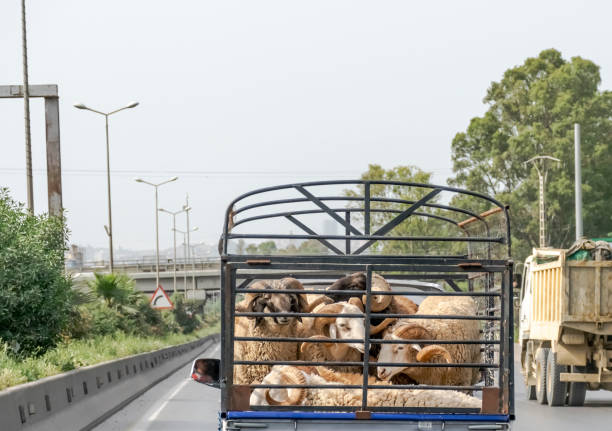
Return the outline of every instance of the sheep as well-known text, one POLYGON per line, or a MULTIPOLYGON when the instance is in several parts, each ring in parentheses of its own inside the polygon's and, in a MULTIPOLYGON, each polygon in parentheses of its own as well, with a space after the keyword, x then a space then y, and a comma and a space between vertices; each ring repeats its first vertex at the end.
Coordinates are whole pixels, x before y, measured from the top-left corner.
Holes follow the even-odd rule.
MULTIPOLYGON (((417 304, 405 296, 393 295, 372 295, 371 302, 371 311, 375 313, 398 314, 405 314, 409 315, 417 313, 418 308, 417 304)), ((366 290, 366 274, 362 272, 358 272, 342 278, 333 283, 327 290, 366 290)), ((388 326, 396 321, 396 318, 370 318, 371 327, 370 334, 374 338, 380 338, 380 333, 388 326)), ((389 283, 379 274, 372 273, 372 291, 392 291, 389 283)), ((370 355, 377 356, 380 349, 380 345, 376 344, 372 344, 370 348, 370 355)), ((326 295, 333 300, 338 301, 340 297, 345 297, 345 295, 335 294, 326 295)), ((367 295, 362 295, 361 300, 364 306, 367 300, 367 295)))
MULTIPOLYGON (((258 337, 298 337, 298 325, 299 317, 284 317, 268 316, 266 317, 236 317, 234 334, 237 338, 241 336, 258 337)), ((267 293, 246 293, 244 300, 236 305, 236 311, 241 312, 307 312, 308 306, 305 295, 292 293, 287 294, 267 293)), ((252 342, 236 341, 234 345, 234 360, 252 360, 256 361, 269 360, 298 360, 298 342, 283 342, 261 341, 252 342)), ((270 372, 271 366, 267 365, 236 365, 234 371, 234 384, 252 384, 259 383, 270 372)), ((284 278, 280 280, 264 280, 251 284, 250 289, 303 289, 302 283, 293 278, 284 278)))
MULTIPOLYGON (((472 340, 479 339, 479 322, 475 320, 429 319, 401 319, 386 329, 383 338, 387 340, 416 340, 420 339, 443 340, 472 340)), ((377 361, 390 363, 395 362, 435 362, 458 363, 477 363, 481 361, 480 346, 471 344, 428 345, 422 348, 420 344, 383 344, 377 361)), ((379 366, 377 372, 378 377, 383 380, 388 380, 399 373, 403 373, 420 384, 470 386, 480 381, 480 371, 476 368, 446 367, 402 367, 379 366)), ((453 315, 474 316, 477 312, 476 303, 469 297, 430 296, 424 299, 416 315, 453 315)))
MULTIPOLYGON (((343 314, 360 314, 364 312, 359 306, 362 302, 357 298, 351 298, 350 302, 341 302, 330 304, 320 304, 311 312, 318 313, 336 313, 338 317, 313 317, 310 327, 304 321, 302 336, 315 339, 364 339, 365 335, 364 318, 343 317, 343 314)), ((300 359, 307 361, 361 361, 364 348, 364 343, 315 343, 303 342, 300 348, 300 359)), ((355 370, 355 366, 334 366, 334 370, 355 370)))
MULTIPOLYGON (((340 407, 353 406, 361 406, 362 398, 362 389, 289 388, 257 388, 251 393, 250 404, 254 406, 269 405, 273 406, 278 405, 336 406, 340 407)), ((458 408, 481 408, 481 399, 455 391, 414 389, 404 390, 383 388, 368 390, 368 406, 398 407, 435 407, 458 408)), ((276 365, 263 380, 263 384, 310 385, 331 385, 336 384, 361 385, 363 381, 363 376, 357 373, 338 373, 327 370, 323 367, 296 367, 276 365)), ((379 382, 371 375, 367 380, 370 385, 389 386, 389 382, 379 382)))

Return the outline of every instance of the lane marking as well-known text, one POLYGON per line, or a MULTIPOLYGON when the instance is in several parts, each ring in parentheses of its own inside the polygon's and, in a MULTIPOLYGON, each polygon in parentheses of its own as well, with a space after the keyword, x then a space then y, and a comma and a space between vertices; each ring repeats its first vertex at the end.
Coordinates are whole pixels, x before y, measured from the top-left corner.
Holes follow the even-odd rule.
MULTIPOLYGON (((165 408, 169 401, 171 401, 183 388, 188 382, 192 379, 189 377, 179 384, 175 389, 170 395, 148 419, 149 422, 153 422, 164 408, 165 408)), ((211 356, 214 356, 216 352, 221 348, 219 343, 216 348, 211 352, 211 356)))

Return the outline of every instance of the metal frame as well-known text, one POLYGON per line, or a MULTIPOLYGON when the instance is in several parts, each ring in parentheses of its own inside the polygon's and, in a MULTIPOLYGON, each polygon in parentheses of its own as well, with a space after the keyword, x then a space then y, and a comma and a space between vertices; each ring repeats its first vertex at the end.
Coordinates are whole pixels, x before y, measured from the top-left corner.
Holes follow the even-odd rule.
MULTIPOLYGON (((310 342, 345 343, 363 341, 366 353, 372 344, 408 344, 416 342, 434 344, 478 344, 484 346, 484 363, 444 364, 444 367, 464 367, 498 371, 494 382, 492 373, 485 373, 485 387, 500 387, 499 413, 512 416, 514 411, 512 307, 511 285, 513 262, 509 259, 511 247, 508 208, 488 196, 451 187, 389 181, 357 181, 326 181, 285 185, 260 189, 243 195, 233 201, 227 209, 223 233, 220 241, 222 299, 222 416, 230 411, 234 365, 338 365, 361 366, 363 370, 362 385, 250 385, 251 388, 281 388, 310 387, 362 389, 362 406, 331 407, 319 406, 258 407, 252 406, 252 410, 347 411, 376 411, 417 412, 426 410, 415 408, 390 408, 367 405, 367 391, 378 388, 400 390, 412 388, 427 389, 483 391, 483 386, 368 385, 369 354, 359 362, 260 361, 233 360, 234 341, 252 342, 257 341, 297 342, 307 340, 302 338, 284 338, 234 337, 234 317, 281 316, 323 317, 336 315, 316 313, 259 313, 235 312, 236 295, 244 292, 291 293, 323 293, 321 289, 310 288, 310 284, 327 284, 348 273, 365 272, 367 280, 364 291, 324 291, 351 296, 367 295, 364 314, 343 316, 369 319, 382 317, 479 320, 485 322, 483 338, 478 340, 392 340, 371 339, 368 324, 364 340, 308 340, 310 342), (376 295, 463 296, 482 297, 486 304, 484 311, 476 316, 409 315, 376 313, 371 311, 372 272, 382 273, 389 280, 441 280, 448 284, 450 291, 407 291, 376 292, 376 295), (230 240, 243 239, 316 239, 334 253, 330 255, 240 255, 227 253, 230 240), (466 253, 459 255, 424 256, 364 254, 376 241, 424 241, 445 244, 466 244, 466 253), (411 217, 433 218, 454 225, 464 236, 392 236, 392 230, 411 217), (306 234, 290 235, 271 233, 232 233, 235 227, 259 220, 283 218, 303 230, 306 234), (430 202, 441 191, 471 197, 491 205, 492 209, 480 215, 468 209, 430 202), (345 235, 321 235, 297 217, 306 214, 327 214, 345 229, 345 235), (248 285, 254 280, 281 278, 286 276, 307 280, 320 280, 305 283, 305 290, 285 290, 249 289, 248 285), (415 188, 423 190, 423 197, 414 201, 371 196, 371 185, 415 188), (363 196, 317 196, 311 189, 328 185, 363 186, 363 196), (239 203, 246 198, 279 190, 294 190, 301 196, 297 198, 266 200, 238 207, 239 203), (392 220, 372 231, 371 213, 397 214, 392 220), (493 235, 487 217, 498 212, 504 225, 502 230, 493 235), (407 205, 405 209, 389 209, 371 208, 371 201, 407 205), (284 206, 283 210, 250 216, 244 216, 250 209, 284 206), (333 208, 325 204, 331 201, 364 204, 360 207, 333 208), (353 213, 362 214, 364 222, 364 233, 350 222, 353 213), (472 257, 474 244, 485 244, 486 258, 472 257), (477 222, 484 236, 471 236, 465 225, 477 222), (297 202, 311 202, 314 208, 306 210, 291 208, 297 202), (462 291, 454 280, 468 280, 469 291, 462 291), (346 246, 341 250, 327 240, 343 240, 346 246), (481 291, 473 291, 476 278, 483 281, 481 291), (351 246, 352 241, 363 241, 354 251, 351 246), (240 220, 233 220, 239 214, 244 215, 240 220), (492 258, 492 254, 501 254, 500 258, 492 258)), ((420 363, 395 364, 377 363, 377 365, 394 365, 440 367, 440 364, 420 363)), ((441 409, 446 413, 480 413, 472 409, 441 409)))
MULTIPOLYGON (((43 97, 45 101, 46 146, 47 160, 48 207, 49 214, 55 216, 61 216, 62 210, 61 154, 60 147, 59 108, 58 86, 52 84, 48 85, 29 85, 29 97, 43 97)), ((0 87, 0 98, 24 98, 24 87, 21 85, 5 85, 0 87)))

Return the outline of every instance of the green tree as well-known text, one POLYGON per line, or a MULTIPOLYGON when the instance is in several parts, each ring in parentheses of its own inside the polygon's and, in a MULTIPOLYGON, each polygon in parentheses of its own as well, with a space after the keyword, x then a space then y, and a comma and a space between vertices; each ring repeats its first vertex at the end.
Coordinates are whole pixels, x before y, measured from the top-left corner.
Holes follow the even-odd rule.
POLYGON ((7 189, 0 189, 0 338, 9 344, 14 352, 21 354, 42 353, 58 341, 70 318, 72 307, 71 281, 64 273, 64 252, 66 248, 67 232, 63 218, 31 215, 22 206, 10 198, 7 189))
MULTIPOLYGON (((561 165, 550 169, 546 189, 547 244, 556 247, 567 247, 572 243, 575 223, 574 209, 574 178, 573 123, 582 124, 582 168, 585 235, 597 237, 612 231, 612 214, 609 210, 608 199, 612 191, 612 92, 598 90, 601 80, 598 66, 592 62, 576 56, 569 61, 563 59, 561 53, 553 49, 541 51, 538 57, 528 59, 521 65, 507 70, 500 81, 491 84, 483 101, 490 106, 483 116, 472 119, 466 131, 457 133, 452 142, 452 159, 455 176, 450 180, 451 184, 487 194, 510 206, 513 223, 513 256, 522 260, 538 242, 538 176, 534 168, 524 163, 532 157, 545 154, 561 159, 561 165)), ((472 208, 483 211, 488 208, 472 208)))
POLYGON ((127 305, 131 297, 137 293, 134 290, 134 282, 128 275, 121 273, 110 273, 106 274, 98 273, 94 273, 94 280, 90 281, 88 284, 94 293, 105 301, 107 306, 120 305, 127 305))

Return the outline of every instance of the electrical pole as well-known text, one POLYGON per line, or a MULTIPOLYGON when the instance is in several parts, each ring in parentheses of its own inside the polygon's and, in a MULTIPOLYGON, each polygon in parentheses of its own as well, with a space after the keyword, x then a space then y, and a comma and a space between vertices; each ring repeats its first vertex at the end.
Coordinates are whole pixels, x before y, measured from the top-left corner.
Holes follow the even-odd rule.
POLYGON ((29 99, 30 95, 29 88, 27 50, 26 11, 25 0, 21 0, 21 7, 22 41, 23 78, 24 115, 25 123, 26 164, 27 188, 27 203, 30 214, 34 215, 33 177, 32 170, 31 132, 30 129, 30 108, 29 99))
POLYGON ((581 177, 581 133, 580 124, 574 124, 575 142, 575 204, 576 212, 575 216, 576 220, 576 241, 580 240, 583 236, 582 200, 581 177))
POLYGON ((551 156, 543 155, 534 157, 525 162, 525 165, 533 162, 539 177, 539 247, 542 248, 546 247, 546 228, 545 205, 545 184, 548 172, 546 165, 547 160, 558 162, 561 160, 551 156))

